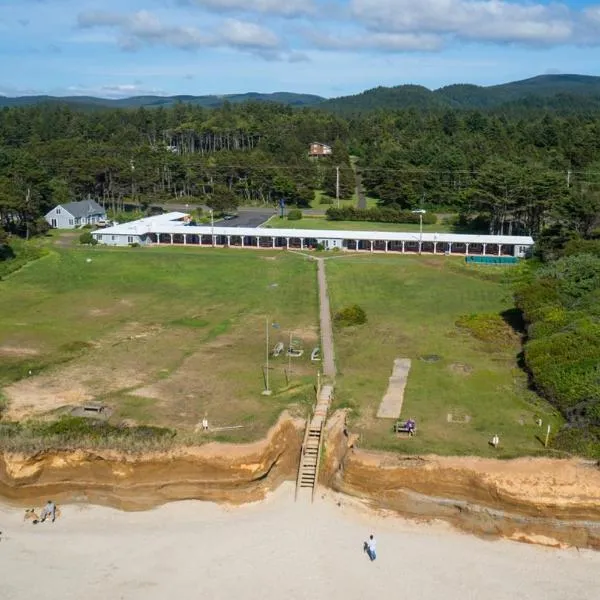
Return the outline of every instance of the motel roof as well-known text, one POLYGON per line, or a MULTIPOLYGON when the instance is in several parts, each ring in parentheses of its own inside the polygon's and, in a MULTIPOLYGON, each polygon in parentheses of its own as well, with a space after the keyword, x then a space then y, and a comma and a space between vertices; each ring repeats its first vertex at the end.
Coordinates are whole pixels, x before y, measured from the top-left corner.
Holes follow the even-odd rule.
POLYGON ((424 242, 442 242, 484 244, 498 244, 532 246, 534 242, 531 236, 484 235, 472 234, 438 233, 425 232, 420 236, 419 232, 389 232, 367 231, 292 229, 223 227, 206 225, 196 226, 187 225, 181 220, 188 216, 186 213, 172 212, 154 217, 149 217, 99 230, 95 233, 99 234, 120 235, 144 235, 149 233, 162 234, 185 234, 227 236, 227 235, 248 237, 265 236, 292 238, 368 240, 418 242, 420 238, 424 242))

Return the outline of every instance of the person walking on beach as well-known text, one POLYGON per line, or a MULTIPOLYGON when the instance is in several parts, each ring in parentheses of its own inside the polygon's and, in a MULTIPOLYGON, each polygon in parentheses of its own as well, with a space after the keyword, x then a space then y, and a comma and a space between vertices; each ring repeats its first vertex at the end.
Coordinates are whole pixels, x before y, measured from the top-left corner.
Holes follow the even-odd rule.
POLYGON ((376 541, 373 535, 371 534, 368 541, 364 543, 365 549, 371 561, 374 561, 376 558, 376 541))

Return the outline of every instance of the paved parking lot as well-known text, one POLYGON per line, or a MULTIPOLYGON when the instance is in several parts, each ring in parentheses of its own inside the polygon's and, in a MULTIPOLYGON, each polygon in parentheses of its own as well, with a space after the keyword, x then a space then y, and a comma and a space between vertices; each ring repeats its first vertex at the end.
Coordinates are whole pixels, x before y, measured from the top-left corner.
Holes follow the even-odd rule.
POLYGON ((222 227, 239 227, 254 228, 261 225, 276 213, 273 209, 257 210, 245 210, 239 210, 236 217, 228 220, 223 219, 215 221, 215 225, 222 227))

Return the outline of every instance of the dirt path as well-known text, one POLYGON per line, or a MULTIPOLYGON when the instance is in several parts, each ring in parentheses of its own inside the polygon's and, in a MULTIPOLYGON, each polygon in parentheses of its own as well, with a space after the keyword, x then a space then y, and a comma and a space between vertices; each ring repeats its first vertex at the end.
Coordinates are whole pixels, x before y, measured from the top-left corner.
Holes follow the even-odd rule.
POLYGON ((323 368, 323 375, 333 380, 336 374, 334 358, 334 346, 332 324, 328 292, 325 269, 325 261, 321 257, 317 259, 318 267, 319 305, 320 309, 320 322, 323 368))

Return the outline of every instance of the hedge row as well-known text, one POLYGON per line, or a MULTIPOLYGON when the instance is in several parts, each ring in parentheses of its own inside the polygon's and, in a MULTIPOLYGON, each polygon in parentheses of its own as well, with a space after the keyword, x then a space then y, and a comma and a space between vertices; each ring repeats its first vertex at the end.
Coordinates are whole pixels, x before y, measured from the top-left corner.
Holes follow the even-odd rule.
POLYGON ((525 345, 524 354, 525 362, 539 391, 560 410, 569 423, 567 429, 556 437, 556 445, 563 449, 595 456, 600 455, 600 257, 589 253, 564 257, 540 269, 532 282, 521 288, 516 295, 517 305, 523 312, 527 325, 528 341, 525 345))
MULTIPOLYGON (((335 208, 331 207, 326 210, 326 219, 334 221, 365 221, 395 223, 420 223, 420 217, 418 213, 386 207, 379 208, 361 209, 353 207, 347 207, 335 208)), ((438 221, 436 215, 432 213, 426 213, 422 215, 424 224, 434 224, 438 221)))

